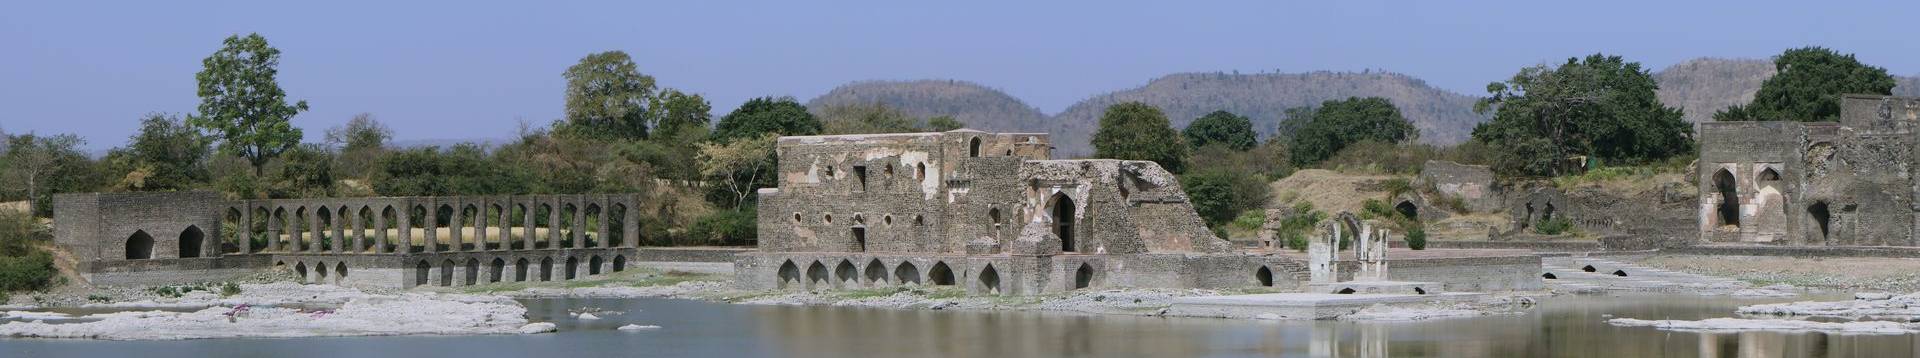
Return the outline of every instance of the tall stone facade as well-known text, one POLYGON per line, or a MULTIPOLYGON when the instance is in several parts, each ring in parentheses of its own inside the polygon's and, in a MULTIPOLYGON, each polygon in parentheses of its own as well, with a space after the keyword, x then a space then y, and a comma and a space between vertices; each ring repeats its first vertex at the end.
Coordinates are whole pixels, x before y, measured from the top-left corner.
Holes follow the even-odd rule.
POLYGON ((1913 129, 1920 120, 1920 99, 1871 95, 1843 95, 1840 122, 1709 122, 1700 124, 1700 156, 1697 173, 1699 198, 1699 236, 1702 241, 1720 243, 1753 243, 1814 246, 1920 246, 1920 238, 1914 231, 1920 219, 1920 208, 1913 198, 1920 193, 1920 182, 1914 177, 1916 166, 1915 148, 1920 142, 1913 129))

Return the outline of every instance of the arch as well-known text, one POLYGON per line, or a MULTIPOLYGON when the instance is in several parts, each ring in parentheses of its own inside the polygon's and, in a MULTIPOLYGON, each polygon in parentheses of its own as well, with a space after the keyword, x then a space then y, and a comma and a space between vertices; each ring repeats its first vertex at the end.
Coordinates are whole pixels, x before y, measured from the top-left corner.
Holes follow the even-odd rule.
POLYGON ((466 286, 470 286, 478 284, 479 271, 480 267, 480 261, 476 258, 469 258, 465 265, 465 270, 464 281, 466 286))
POLYGON ((361 252, 367 252, 370 250, 375 253, 379 252, 379 248, 382 244, 378 240, 384 233, 384 228, 373 224, 380 220, 375 220, 376 214, 371 206, 361 206, 355 218, 356 224, 354 231, 356 235, 352 248, 356 251, 361 252), (370 233, 369 230, 380 230, 378 234, 370 233))
POLYGON ((241 253, 248 244, 248 238, 252 233, 252 222, 242 222, 242 212, 239 207, 228 207, 221 217, 221 228, 227 228, 222 230, 215 241, 219 245, 215 247, 217 253, 241 253))
POLYGON ((458 218, 451 223, 450 231, 454 232, 453 237, 459 240, 452 242, 452 248, 457 251, 466 250, 476 250, 483 249, 484 243, 479 240, 482 234, 476 231, 470 234, 465 231, 469 228, 479 229, 477 224, 484 222, 484 217, 480 211, 474 204, 469 203, 462 206, 458 214, 458 218), (473 244, 472 248, 467 247, 469 242, 473 244))
MULTIPOLYGON (((581 233, 576 232, 576 226, 582 226, 582 223, 576 223, 576 218, 581 212, 579 207, 573 203, 564 203, 561 208, 559 224, 557 226, 558 230, 564 233, 561 237, 561 247, 568 248, 579 248, 582 243, 576 241, 581 238, 581 233)), ((573 279, 570 275, 567 279, 573 279)), ((573 274, 570 269, 569 275, 573 274)))
POLYGON ((269 248, 274 238, 264 236, 273 229, 271 214, 266 207, 254 207, 249 209, 252 213, 248 231, 241 241, 244 246, 240 250, 245 253, 254 253, 263 251, 269 248))
POLYGON ((511 249, 511 214, 508 210, 509 206, 503 206, 497 203, 488 204, 492 210, 484 217, 486 221, 481 230, 489 232, 482 237, 488 238, 497 243, 497 248, 489 248, 487 240, 482 240, 480 250, 496 249, 503 250, 511 249), (490 232, 494 228, 499 228, 498 232, 490 232))
POLYGON ((1543 279, 1557 279, 1557 275, 1554 274, 1550 272, 1546 273, 1545 272, 1542 276, 1543 279))
POLYGON ((914 217, 914 226, 925 226, 925 220, 922 215, 916 214, 914 217))
POLYGON ((612 265, 612 272, 620 272, 624 271, 627 259, 622 255, 616 255, 613 260, 612 265))
POLYGON ((575 245, 578 247, 599 247, 606 236, 600 229, 603 225, 600 224, 605 220, 602 209, 597 203, 589 203, 583 210, 584 222, 581 223, 583 233, 579 235, 582 242, 575 245))
POLYGON ((528 246, 532 238, 534 237, 533 228, 530 221, 532 213, 528 211, 527 205, 520 203, 511 205, 513 212, 507 214, 507 220, 510 221, 506 224, 507 230, 502 231, 503 239, 511 242, 502 245, 510 249, 533 249, 528 246), (512 235, 512 227, 518 226, 518 236, 512 235), (512 239, 516 237, 520 239, 512 239))
POLYGON ((990 226, 997 231, 1005 222, 999 208, 995 207, 996 208, 990 208, 988 215, 990 226))
POLYGON ((378 240, 375 248, 375 252, 393 252, 398 245, 397 239, 406 235, 392 232, 398 228, 399 219, 398 212, 392 205, 386 205, 380 212, 380 219, 375 221, 378 223, 376 236, 378 240))
POLYGON ((1831 219, 1828 203, 1824 201, 1817 201, 1807 208, 1808 214, 1814 225, 1817 229, 1816 235, 1809 238, 1809 243, 1822 244, 1829 243, 1831 219))
POLYGON ((525 282, 528 278, 530 261, 525 258, 518 258, 515 263, 515 271, 514 282, 525 282))
POLYGON ((1586 266, 1582 267, 1581 271, 1586 272, 1596 272, 1597 270, 1596 268, 1590 265, 1584 265, 1586 266))
POLYGON ((453 271, 454 273, 456 263, 450 259, 445 259, 441 267, 439 281, 439 286, 451 286, 453 283, 453 271))
POLYGON ((1055 193, 1048 201, 1049 211, 1052 216, 1052 232, 1061 240, 1062 252, 1076 252, 1076 247, 1073 228, 1075 217, 1074 201, 1063 193, 1055 193))
POLYGON ((459 242, 451 240, 454 238, 453 233, 457 230, 456 217, 457 213, 450 204, 443 204, 435 211, 432 224, 426 228, 432 232, 426 237, 435 238, 427 245, 432 245, 429 251, 441 250, 443 242, 453 248, 458 248, 459 242), (443 234, 439 232, 443 229, 449 229, 447 233, 443 234))
POLYGON ((1748 221, 1753 227, 1754 241, 1768 242, 1783 236, 1788 232, 1788 210, 1783 196, 1777 187, 1768 185, 1760 188, 1755 192, 1753 203, 1755 209, 1748 221))
POLYGON ((868 285, 884 284, 888 281, 886 269, 883 263, 878 259, 873 259, 866 265, 864 275, 868 285))
POLYGON ((347 266, 342 262, 337 262, 335 266, 335 284, 341 284, 345 281, 348 276, 347 266))
POLYGON ((1740 226, 1739 209, 1739 199, 1736 180, 1730 171, 1724 168, 1715 173, 1712 180, 1715 190, 1720 194, 1716 217, 1719 225, 1732 225, 1736 227, 1740 226))
POLYGON ((955 285, 955 276, 949 266, 943 262, 937 262, 929 271, 929 275, 933 285, 940 286, 948 286, 955 285))
POLYGON ((797 267, 791 260, 787 260, 778 268, 777 275, 778 282, 777 287, 784 290, 788 285, 801 283, 799 271, 797 267))
POLYGON ((1091 287, 1093 283, 1094 275, 1093 269, 1091 268, 1090 264, 1084 262, 1076 269, 1073 289, 1079 289, 1091 287))
POLYGON ((490 273, 488 282, 500 282, 504 280, 506 261, 502 258, 495 257, 490 263, 489 272, 490 273))
POLYGON ((152 238, 143 230, 138 230, 129 237, 124 245, 124 251, 125 259, 131 260, 138 259, 151 259, 154 243, 152 238))
POLYGON ((810 289, 831 283, 828 274, 826 266, 818 261, 814 261, 807 269, 807 284, 810 289))
POLYGON ((608 206, 604 216, 607 223, 607 230, 602 241, 607 244, 614 247, 637 246, 637 243, 626 243, 628 234, 627 229, 626 205, 621 203, 613 203, 608 206))
POLYGON ((576 279, 578 267, 579 263, 577 257, 570 256, 565 259, 564 267, 565 271, 563 274, 565 280, 571 280, 576 279))
POLYGON ((415 267, 415 286, 424 286, 429 284, 431 266, 429 262, 425 260, 420 260, 415 267))
POLYGON ((1266 287, 1270 287, 1274 286, 1274 278, 1271 269, 1267 266, 1261 266, 1256 272, 1256 279, 1260 286, 1266 287))
POLYGON ((1353 294, 1357 292, 1353 289, 1353 288, 1347 287, 1335 292, 1337 294, 1353 294))
POLYGON ((917 163, 915 166, 915 180, 924 182, 927 178, 926 167, 924 163, 917 163))
POLYGON ((327 283, 328 275, 328 266, 323 262, 317 262, 313 269, 315 273, 315 280, 312 282, 322 284, 327 283))
POLYGON ((1395 210, 1403 216, 1412 220, 1418 220, 1418 207, 1408 200, 1404 200, 1395 205, 1395 210))
POLYGON ((300 282, 304 283, 308 283, 308 269, 304 262, 296 262, 294 269, 295 273, 300 277, 300 282))
MULTIPOLYGON (((541 203, 535 209, 535 228, 529 228, 529 232, 533 232, 532 237, 539 238, 544 237, 550 239, 556 234, 555 227, 557 223, 553 221, 553 210, 551 204, 541 203)), ((535 239, 533 244, 535 248, 552 248, 553 244, 550 240, 543 240, 535 239)))
POLYGON ((849 286, 856 286, 859 282, 859 272, 849 260, 844 259, 835 267, 834 274, 838 284, 849 286))
POLYGON ((543 257, 541 260, 540 275, 539 277, 540 281, 551 281, 552 277, 553 262, 551 257, 543 257))
POLYGON ((910 262, 902 262, 894 271, 894 277, 897 283, 904 285, 910 284, 917 285, 921 283, 920 275, 916 266, 910 262))
POLYGON ((326 251, 332 248, 332 237, 331 233, 337 220, 336 216, 331 208, 324 206, 316 208, 314 219, 316 223, 313 233, 309 233, 310 245, 318 248, 317 251, 326 251))
POLYGON ((588 260, 589 268, 588 266, 589 275, 597 275, 601 274, 601 266, 603 262, 602 258, 597 255, 591 255, 588 260))
POLYGON ((969 157, 979 157, 981 154, 981 148, 982 142, 979 137, 972 137, 969 142, 969 157))
POLYGON ((1771 167, 1764 167, 1761 172, 1756 175, 1756 181, 1764 182, 1777 181, 1781 180, 1780 173, 1771 167))
POLYGON ((189 225, 179 236, 177 244, 178 251, 177 254, 179 258, 196 258, 201 257, 203 243, 205 235, 197 226, 189 225))
POLYGON ((1629 275, 1623 270, 1616 270, 1611 274, 1620 277, 1626 277, 1629 275))
POLYGON ((433 217, 424 205, 415 205, 408 213, 408 219, 410 224, 408 235, 409 239, 407 243, 406 252, 422 252, 433 244, 427 240, 434 229, 434 227, 431 220, 433 217), (423 233, 413 233, 412 230, 420 229, 423 233))
POLYGON ((1001 292, 1000 281, 996 270, 991 264, 987 264, 978 277, 981 291, 986 294, 991 295, 999 295, 1001 292))

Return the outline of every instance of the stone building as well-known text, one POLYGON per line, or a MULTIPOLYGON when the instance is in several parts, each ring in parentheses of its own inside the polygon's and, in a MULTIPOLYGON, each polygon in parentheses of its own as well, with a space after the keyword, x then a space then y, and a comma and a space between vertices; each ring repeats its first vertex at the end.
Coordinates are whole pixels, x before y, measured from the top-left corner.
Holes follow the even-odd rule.
POLYGON ((94 193, 60 194, 54 197, 55 243, 69 253, 80 276, 95 285, 139 285, 215 281, 268 269, 286 269, 311 282, 352 286, 401 288, 428 285, 470 285, 487 282, 564 280, 625 270, 639 242, 637 199, 634 195, 558 195, 227 200, 212 192, 163 192, 155 193, 94 193))
POLYGON ((1249 253, 1212 234, 1195 212, 1175 176, 1151 161, 1103 160, 1052 160, 1046 133, 992 133, 963 129, 950 132, 786 137, 778 139, 778 187, 759 190, 758 251, 735 256, 736 283, 747 289, 836 289, 907 284, 957 286, 975 294, 1033 295, 1104 286, 1187 288, 1261 286, 1285 286, 1305 273, 1300 257, 1249 253))
POLYGON ((1700 155, 1697 174, 1699 237, 1704 242, 1824 246, 1915 246, 1920 242, 1914 230, 1920 219, 1920 210, 1913 198, 1920 193, 1920 182, 1914 177, 1916 164, 1915 149, 1920 143, 1913 129, 1920 120, 1920 99, 1871 95, 1843 95, 1839 122, 1709 122, 1700 124, 1700 155))

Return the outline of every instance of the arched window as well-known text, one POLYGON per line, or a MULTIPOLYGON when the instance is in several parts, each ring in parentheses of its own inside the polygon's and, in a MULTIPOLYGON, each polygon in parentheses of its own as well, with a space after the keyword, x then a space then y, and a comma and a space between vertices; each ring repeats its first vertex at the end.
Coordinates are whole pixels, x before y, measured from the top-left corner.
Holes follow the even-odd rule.
POLYGON ((194 258, 201 257, 203 243, 205 236, 203 232, 196 226, 190 226, 183 230, 179 237, 177 244, 179 258, 194 258))
POLYGON ((976 137, 970 139, 969 150, 969 157, 979 157, 981 153, 981 146, 982 142, 980 138, 976 137))
POLYGON ((125 243, 124 251, 126 259, 152 259, 153 238, 142 230, 131 235, 125 243))

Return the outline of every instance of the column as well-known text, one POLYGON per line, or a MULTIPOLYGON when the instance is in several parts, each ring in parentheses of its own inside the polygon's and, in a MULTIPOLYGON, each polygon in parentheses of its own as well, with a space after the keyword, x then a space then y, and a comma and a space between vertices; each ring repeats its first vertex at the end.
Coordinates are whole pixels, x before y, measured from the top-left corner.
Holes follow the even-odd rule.
POLYGON ((401 253, 411 253, 411 247, 415 244, 413 235, 411 231, 414 225, 411 221, 411 215, 413 207, 412 200, 403 201, 402 208, 396 212, 396 216, 399 239, 401 245, 394 250, 401 253))
POLYGON ((486 198, 482 198, 476 208, 476 215, 473 226, 476 232, 474 236, 476 243, 475 251, 488 251, 486 246, 489 236, 487 232, 490 205, 489 204, 490 200, 486 200, 486 198))
POLYGON ((622 242, 625 247, 638 247, 640 240, 638 221, 638 213, 639 211, 634 202, 629 202, 622 206, 626 208, 623 212, 623 230, 622 234, 623 238, 622 242))
POLYGON ((319 223, 318 214, 317 210, 308 211, 307 220, 307 228, 304 232, 310 236, 305 243, 306 246, 305 251, 315 253, 320 252, 320 243, 323 231, 319 223))
POLYGON ((559 248, 559 237, 561 233, 559 225, 560 214, 563 208, 561 204, 558 196, 552 196, 547 200, 551 205, 549 212, 548 241, 550 250, 559 248))
POLYGON ((577 196, 573 199, 575 209, 572 221, 569 226, 570 228, 568 237, 572 239, 573 244, 572 247, 577 248, 584 247, 585 241, 585 233, 584 233, 586 213, 585 200, 579 200, 583 197, 577 196))
POLYGON ((240 217, 241 222, 237 226, 238 231, 234 236, 241 241, 237 246, 240 248, 241 254, 250 254, 258 250, 253 246, 252 219, 253 208, 250 201, 242 201, 242 206, 243 210, 240 217))
POLYGON ((425 240, 425 252, 431 253, 438 252, 439 235, 437 231, 438 227, 437 220, 437 214, 439 206, 439 200, 427 199, 428 204, 424 218, 426 221, 424 226, 425 240))
POLYGON ((276 217, 274 214, 279 211, 277 207, 268 208, 266 234, 268 251, 277 252, 282 250, 280 232, 283 224, 279 217, 276 217))
POLYGON ((457 197, 453 197, 452 213, 448 227, 450 232, 449 247, 449 251, 457 252, 463 250, 464 239, 463 226, 460 221, 464 213, 464 202, 457 197))
POLYGON ((537 201, 528 200, 523 198, 518 201, 524 206, 523 213, 523 228, 521 238, 520 238, 523 243, 523 249, 534 250, 536 238, 534 230, 536 226, 536 220, 537 216, 536 212, 538 205, 537 201))
POLYGON ((595 232, 598 236, 599 243, 594 247, 608 247, 610 243, 609 221, 611 216, 609 202, 605 200, 605 196, 601 196, 596 199, 600 208, 599 221, 596 225, 596 230, 595 232))
POLYGON ((373 221, 373 227, 376 231, 374 236, 376 240, 373 253, 388 253, 392 251, 390 237, 386 229, 388 224, 385 220, 384 214, 387 211, 383 208, 374 212, 373 221))

